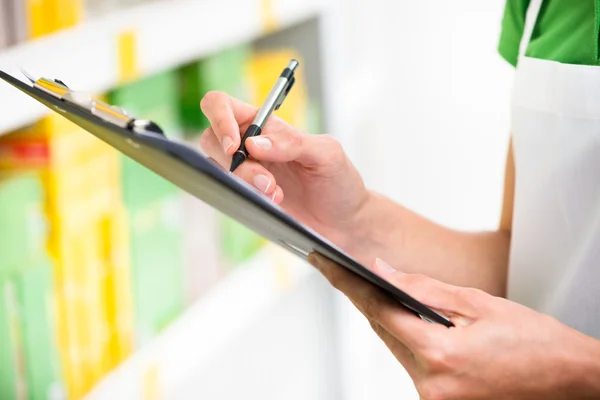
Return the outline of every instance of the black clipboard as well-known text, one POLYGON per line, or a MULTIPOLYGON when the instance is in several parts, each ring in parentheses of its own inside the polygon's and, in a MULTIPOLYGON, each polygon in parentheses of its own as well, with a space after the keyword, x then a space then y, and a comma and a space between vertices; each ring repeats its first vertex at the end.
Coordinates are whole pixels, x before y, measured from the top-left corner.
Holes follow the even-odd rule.
POLYGON ((206 203, 243 224, 274 243, 305 259, 312 252, 317 252, 380 288, 424 320, 450 327, 454 326, 449 319, 426 306, 366 268, 322 236, 292 218, 281 208, 258 193, 245 182, 230 174, 212 160, 186 144, 168 139, 156 125, 131 118, 122 110, 99 102, 95 112, 87 108, 87 100, 78 100, 70 95, 70 90, 62 81, 46 79, 32 80, 32 86, 1 71, 0 78, 97 137, 139 163, 206 203))

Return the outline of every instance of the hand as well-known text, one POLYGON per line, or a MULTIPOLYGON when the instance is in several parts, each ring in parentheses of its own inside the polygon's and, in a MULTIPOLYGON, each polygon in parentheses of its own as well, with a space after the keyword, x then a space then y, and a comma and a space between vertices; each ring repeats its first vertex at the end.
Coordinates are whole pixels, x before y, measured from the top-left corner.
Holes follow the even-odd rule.
MULTIPOLYGON (((356 228, 363 207, 369 195, 359 174, 345 154, 340 144, 330 136, 306 134, 291 126, 276 116, 271 116, 261 135, 246 141, 247 151, 252 158, 245 161, 234 173, 284 208, 292 216, 341 246, 348 245, 349 232, 356 228)), ((212 125, 201 136, 201 148, 222 166, 229 169, 232 154, 239 148, 241 137, 251 123, 258 109, 220 92, 209 92, 202 101, 200 106, 212 125)))
POLYGON ((451 286, 424 276, 403 274, 379 260, 371 266, 374 272, 420 301, 450 317, 455 326, 449 329, 437 324, 424 322, 364 280, 320 256, 311 253, 308 260, 321 271, 334 287, 342 291, 368 319, 372 327, 411 376, 422 399, 561 399, 600 398, 600 359, 599 342, 565 326, 552 318, 502 298, 497 298, 475 289, 451 286))

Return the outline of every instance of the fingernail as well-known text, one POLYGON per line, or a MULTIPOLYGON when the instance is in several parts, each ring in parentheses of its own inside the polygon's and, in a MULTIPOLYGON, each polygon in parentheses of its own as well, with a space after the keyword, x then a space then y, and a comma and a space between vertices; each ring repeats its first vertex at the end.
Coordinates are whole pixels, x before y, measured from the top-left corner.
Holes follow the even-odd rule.
POLYGON ((259 174, 254 177, 253 181, 254 185, 256 188, 264 193, 266 193, 269 189, 271 185, 271 179, 265 175, 259 174))
POLYGON ((265 151, 269 151, 272 147, 272 143, 270 139, 263 137, 257 137, 251 138, 254 142, 261 150, 265 151))
POLYGON ((222 142, 222 146, 223 146, 225 152, 227 152, 230 147, 234 145, 234 140, 229 137, 225 137, 222 142))
POLYGON ((378 258, 377 257, 376 262, 377 266, 382 270, 385 272, 392 273, 390 272, 395 272, 396 270, 384 261, 378 258))
POLYGON ((314 253, 312 253, 308 255, 307 259, 309 263, 315 267, 319 268, 319 257, 314 253))
POLYGON ((275 190, 271 199, 273 201, 275 201, 276 196, 277 192, 277 190, 275 190))

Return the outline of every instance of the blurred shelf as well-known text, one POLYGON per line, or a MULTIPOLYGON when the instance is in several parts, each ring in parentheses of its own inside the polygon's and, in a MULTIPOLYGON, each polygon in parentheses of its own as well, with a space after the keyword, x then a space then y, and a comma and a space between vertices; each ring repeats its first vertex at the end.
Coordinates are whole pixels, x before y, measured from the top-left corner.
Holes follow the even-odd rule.
POLYGON ((155 340, 128 359, 110 374, 86 396, 86 400, 123 399, 129 400, 147 398, 148 384, 158 390, 161 398, 169 398, 169 394, 176 390, 182 382, 189 380, 197 372, 208 366, 222 350, 249 327, 260 319, 281 297, 299 287, 305 280, 316 272, 309 264, 278 247, 269 244, 264 250, 248 263, 234 270, 204 296, 189 308, 155 340))
MULTIPOLYGON (((137 6, 85 22, 78 26, 0 52, 0 69, 20 77, 19 66, 34 75, 62 79, 73 89, 97 93, 105 92, 121 83, 121 75, 118 43, 125 34, 133 32, 136 51, 134 57, 137 73, 141 78, 203 57, 231 45, 254 40, 268 33, 273 29, 278 30, 297 24, 319 15, 324 7, 321 0, 163 0, 137 6)), ((33 122, 47 114, 46 109, 3 83, 0 88, 0 102, 2 109, 0 116, 0 134, 33 122)))

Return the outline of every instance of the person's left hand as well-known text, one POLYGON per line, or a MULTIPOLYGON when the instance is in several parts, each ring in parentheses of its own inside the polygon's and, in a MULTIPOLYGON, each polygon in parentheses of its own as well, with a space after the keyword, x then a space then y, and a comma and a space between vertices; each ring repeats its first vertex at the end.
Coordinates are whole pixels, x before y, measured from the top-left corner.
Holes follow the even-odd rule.
POLYGON ((378 259, 371 267, 374 272, 426 305, 450 317, 456 327, 448 328, 421 320, 368 282, 319 255, 311 254, 308 260, 338 289, 344 293, 367 318, 374 330, 410 375, 422 399, 561 399, 600 398, 598 387, 600 380, 600 347, 597 341, 562 324, 553 318, 502 298, 494 297, 476 289, 451 286, 424 276, 403 274, 378 259))

